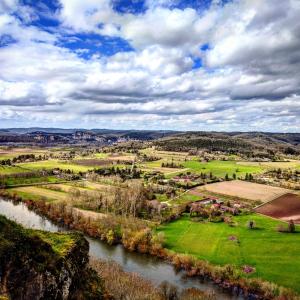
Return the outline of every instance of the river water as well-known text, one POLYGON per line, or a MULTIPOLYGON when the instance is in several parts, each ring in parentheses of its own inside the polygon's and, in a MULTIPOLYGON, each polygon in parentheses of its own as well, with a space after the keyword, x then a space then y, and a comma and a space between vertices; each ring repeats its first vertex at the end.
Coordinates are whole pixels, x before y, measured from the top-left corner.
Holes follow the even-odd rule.
MULTIPOLYGON (((100 240, 85 236, 89 243, 90 248, 89 252, 91 256, 98 258, 112 260, 120 264, 125 271, 134 272, 149 280, 158 286, 162 281, 167 281, 180 289, 194 287, 204 291, 213 290, 216 295, 218 300, 223 300, 242 299, 242 298, 229 295, 225 293, 215 285, 209 282, 202 282, 198 279, 185 277, 183 272, 176 272, 175 268, 171 265, 158 258, 152 256, 126 251, 122 245, 110 246, 100 240)), ((68 231, 66 228, 56 225, 49 220, 31 211, 22 203, 15 204, 0 197, 0 214, 4 215, 8 218, 24 226, 24 227, 54 232, 68 231)))

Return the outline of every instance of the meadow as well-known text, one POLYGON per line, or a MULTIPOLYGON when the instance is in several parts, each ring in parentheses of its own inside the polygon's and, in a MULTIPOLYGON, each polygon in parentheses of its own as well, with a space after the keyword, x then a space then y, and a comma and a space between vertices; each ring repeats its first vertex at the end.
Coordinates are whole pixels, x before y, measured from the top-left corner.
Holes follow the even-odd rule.
POLYGON ((20 173, 24 173, 29 171, 24 168, 22 168, 18 166, 6 166, 0 165, 0 175, 10 175, 20 173))
POLYGON ((85 172, 94 168, 90 166, 78 165, 75 163, 57 160, 47 160, 45 161, 40 161, 34 162, 22 163, 18 164, 18 166, 31 170, 41 170, 45 169, 47 170, 57 168, 59 168, 63 170, 68 170, 68 169, 76 173, 81 172, 85 172))
POLYGON ((299 284, 300 280, 300 263, 298 256, 300 249, 300 228, 297 226, 297 233, 281 233, 276 230, 278 225, 284 223, 256 214, 233 217, 236 223, 236 227, 231 227, 225 223, 199 222, 192 221, 187 215, 176 221, 160 226, 157 231, 164 232, 166 239, 166 247, 176 252, 181 253, 190 254, 199 259, 206 260, 214 264, 220 265, 231 264, 240 267, 247 265, 254 267, 256 271, 251 275, 244 275, 252 277, 259 277, 286 287, 292 288, 300 293, 300 288, 299 284), (249 220, 253 220, 256 225, 256 229, 248 229, 247 224, 249 220))
POLYGON ((20 155, 30 154, 39 155, 47 154, 48 150, 31 148, 7 148, 3 147, 5 148, 0 148, 0 160, 5 159, 11 159, 20 155))
POLYGON ((246 173, 250 173, 254 174, 263 172, 264 168, 262 166, 258 166, 248 165, 246 162, 242 165, 235 161, 221 161, 217 160, 206 162, 201 162, 193 160, 183 162, 184 167, 189 169, 194 172, 199 173, 204 173, 208 174, 211 173, 215 176, 220 177, 224 177, 227 173, 231 177, 235 173, 237 177, 245 177, 246 173))

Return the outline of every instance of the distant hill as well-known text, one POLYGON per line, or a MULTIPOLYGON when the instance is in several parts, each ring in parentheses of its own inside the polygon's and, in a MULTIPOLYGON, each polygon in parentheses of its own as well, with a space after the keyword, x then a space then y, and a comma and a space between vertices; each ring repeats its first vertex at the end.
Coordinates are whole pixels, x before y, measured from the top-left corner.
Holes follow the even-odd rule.
POLYGON ((288 154, 300 154, 300 133, 274 133, 252 132, 245 133, 239 132, 232 132, 228 133, 222 132, 188 132, 184 133, 180 133, 160 139, 154 142, 154 145, 158 146, 165 150, 174 151, 188 151, 192 149, 206 149, 210 151, 222 151, 232 153, 238 152, 246 154, 257 153, 268 153, 272 155, 277 152, 288 154))
POLYGON ((300 153, 300 133, 278 133, 256 132, 206 132, 195 131, 185 132, 165 130, 125 130, 103 129, 79 129, 45 128, 34 127, 30 128, 10 128, 0 129, 0 143, 41 143, 39 144, 57 143, 72 144, 84 141, 87 143, 100 142, 104 143, 114 142, 120 139, 130 140, 151 141, 156 145, 166 150, 187 151, 191 149, 207 149, 213 151, 218 151, 250 153, 254 151, 258 152, 267 153, 281 152, 287 154, 296 154, 300 153))

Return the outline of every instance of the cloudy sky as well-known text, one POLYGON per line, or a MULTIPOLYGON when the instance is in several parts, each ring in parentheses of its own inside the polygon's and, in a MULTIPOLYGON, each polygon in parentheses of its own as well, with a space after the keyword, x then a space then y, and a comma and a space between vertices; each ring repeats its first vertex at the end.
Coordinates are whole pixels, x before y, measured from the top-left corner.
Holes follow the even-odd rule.
POLYGON ((91 0, 0 0, 0 127, 26 127, 30 126, 92 128, 206 130, 231 131, 235 130, 248 131, 252 130, 271 131, 300 132, 300 0, 91 0))

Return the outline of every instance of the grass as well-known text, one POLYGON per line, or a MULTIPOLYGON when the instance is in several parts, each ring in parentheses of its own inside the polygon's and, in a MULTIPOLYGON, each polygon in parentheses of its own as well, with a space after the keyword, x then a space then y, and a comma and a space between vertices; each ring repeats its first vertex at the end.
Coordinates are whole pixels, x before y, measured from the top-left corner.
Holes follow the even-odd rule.
POLYGON ((293 289, 300 293, 300 288, 299 284, 300 280, 300 261, 298 257, 300 250, 300 229, 298 226, 298 233, 293 234, 276 232, 276 228, 281 222, 260 215, 254 214, 253 215, 239 216, 234 218, 238 225, 234 228, 224 223, 203 223, 193 222, 187 215, 176 221, 159 227, 158 230, 164 232, 166 237, 166 247, 176 252, 190 254, 200 259, 206 260, 212 263, 221 265, 230 264, 238 266, 249 265, 256 268, 256 272, 250 276, 259 277, 293 289), (249 230, 246 225, 250 219, 255 221, 257 229, 249 230), (239 242, 229 240, 228 236, 236 236, 239 242))
POLYGON ((243 176, 247 173, 253 173, 251 174, 259 173, 264 171, 264 167, 260 166, 247 165, 245 164, 241 165, 234 161, 217 161, 202 162, 190 160, 190 161, 183 162, 184 167, 189 169, 194 172, 199 173, 205 173, 209 174, 211 172, 215 176, 220 177, 224 177, 227 173, 231 178, 234 172, 238 177, 243 176))
POLYGON ((50 169, 59 168, 64 170, 68 170, 69 169, 74 172, 76 173, 81 172, 85 172, 93 169, 93 167, 74 164, 68 162, 56 160, 48 160, 44 161, 32 162, 26 163, 22 163, 18 165, 20 166, 31 170, 35 170, 50 169))
POLYGON ((76 240, 74 237, 75 235, 68 234, 62 233, 52 233, 44 231, 36 231, 29 230, 29 232, 31 232, 39 237, 44 241, 51 245, 52 248, 54 252, 61 256, 66 256, 71 249, 72 249, 75 244, 76 240))
POLYGON ((26 198, 24 199, 39 200, 43 198, 44 198, 49 201, 66 200, 67 200, 67 193, 58 191, 54 191, 49 189, 43 188, 41 187, 30 186, 26 187, 21 187, 9 189, 7 190, 11 193, 15 193, 20 196, 26 198))
POLYGON ((16 185, 24 185, 28 184, 28 185, 32 184, 43 183, 53 183, 61 181, 57 178, 53 176, 47 176, 43 177, 35 176, 33 177, 28 177, 30 178, 24 177, 9 177, 1 181, 5 183, 7 187, 10 187, 16 185))
MULTIPOLYGON (((30 260, 31 262, 36 261, 41 264, 47 263, 46 260, 41 259, 48 259, 49 264, 51 262, 51 252, 47 253, 44 252, 44 249, 39 247, 36 237, 38 237, 43 241, 49 244, 55 253, 61 256, 65 256, 74 246, 78 241, 80 243, 81 235, 77 233, 65 234, 67 233, 55 233, 49 232, 30 229, 26 229, 14 222, 9 220, 5 216, 0 215, 0 253, 3 255, 7 254, 12 253, 16 254, 16 250, 20 255, 28 255, 28 252, 30 245, 34 245, 36 252, 38 252, 41 248, 40 257, 34 256, 36 253, 30 253, 32 256, 30 260), (27 249, 24 253, 24 246, 27 249), (33 239, 36 242, 32 243, 33 239), (45 253, 46 256, 42 257, 45 253), (29 247, 27 246, 29 243, 29 247)), ((5 257, 4 260, 5 263, 5 257)))
POLYGON ((193 201, 201 200, 204 197, 200 196, 194 195, 187 193, 183 193, 183 194, 178 197, 177 197, 170 201, 170 204, 183 204, 193 201))
POLYGON ((97 158, 104 159, 108 157, 109 155, 109 153, 96 153, 93 155, 97 158))
POLYGON ((27 172, 29 171, 25 169, 17 166, 4 166, 0 165, 0 175, 8 175, 27 172))
POLYGON ((224 177, 227 173, 231 179, 234 172, 237 177, 244 177, 246 173, 250 173, 254 174, 256 173, 260 173, 267 169, 268 167, 264 165, 259 165, 253 164, 246 162, 241 163, 236 161, 220 161, 218 160, 206 162, 200 162, 196 160, 189 160, 185 161, 181 160, 176 160, 176 155, 174 158, 174 163, 181 165, 185 168, 181 169, 175 168, 174 169, 166 168, 161 167, 162 163, 171 162, 171 159, 161 159, 156 161, 143 163, 141 167, 144 169, 154 169, 159 170, 166 173, 166 178, 171 178, 183 172, 190 171, 196 173, 204 173, 209 174, 210 172, 215 176, 220 177, 224 177))
POLYGON ((270 169, 279 169, 277 168, 286 169, 299 169, 300 167, 300 161, 293 160, 291 161, 273 162, 238 162, 239 165, 243 165, 245 164, 253 166, 259 166, 270 169))

